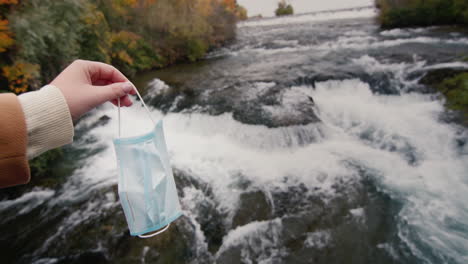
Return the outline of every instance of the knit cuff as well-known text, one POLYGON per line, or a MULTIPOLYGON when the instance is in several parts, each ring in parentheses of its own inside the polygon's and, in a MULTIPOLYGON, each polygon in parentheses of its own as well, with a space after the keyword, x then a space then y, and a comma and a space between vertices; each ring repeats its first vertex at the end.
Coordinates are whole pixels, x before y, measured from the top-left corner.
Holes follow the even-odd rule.
POLYGON ((27 154, 29 160, 48 150, 62 146, 73 142, 74 129, 69 108, 63 95, 59 89, 52 85, 48 85, 37 91, 23 94, 18 97, 23 109, 26 121, 28 136, 28 141, 27 154))

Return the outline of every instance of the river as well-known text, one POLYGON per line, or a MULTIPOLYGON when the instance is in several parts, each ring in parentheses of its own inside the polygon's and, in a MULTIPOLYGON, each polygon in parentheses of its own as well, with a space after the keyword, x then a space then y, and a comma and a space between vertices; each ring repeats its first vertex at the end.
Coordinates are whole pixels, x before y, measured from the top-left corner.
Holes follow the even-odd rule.
MULTIPOLYGON (((58 166, 63 175, 53 187, 31 186, 22 193, 0 200, 0 250, 3 263, 369 263, 468 263, 468 132, 456 123, 444 107, 443 99, 418 82, 429 70, 444 68, 468 68, 462 57, 468 55, 468 34, 441 27, 382 30, 375 24, 375 10, 370 8, 357 9, 246 21, 238 24, 237 40, 229 46, 215 50, 203 61, 142 74, 135 80, 156 119, 164 119, 165 133, 184 214, 165 234, 146 240, 130 237, 116 192, 117 174, 112 139, 116 134, 116 109, 109 104, 95 110, 76 125, 75 142, 64 149, 65 156, 58 166)), ((123 136, 146 132, 152 125, 139 103, 122 111, 123 136)))

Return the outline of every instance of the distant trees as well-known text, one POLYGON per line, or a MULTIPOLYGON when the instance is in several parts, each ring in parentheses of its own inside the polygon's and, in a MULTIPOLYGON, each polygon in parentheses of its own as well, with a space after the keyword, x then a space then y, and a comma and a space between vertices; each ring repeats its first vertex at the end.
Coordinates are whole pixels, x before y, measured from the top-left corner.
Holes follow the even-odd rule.
POLYGON ((458 24, 468 25, 468 0, 376 0, 376 6, 380 9, 380 13, 378 17, 381 26, 385 28, 399 27, 422 26, 458 24))
POLYGON ((248 14, 247 11, 243 6, 237 5, 235 13, 239 20, 246 20, 248 18, 248 14))
POLYGON ((286 0, 281 0, 278 4, 278 6, 276 10, 275 11, 276 16, 292 15, 294 13, 293 6, 292 8, 291 4, 287 3, 286 0))

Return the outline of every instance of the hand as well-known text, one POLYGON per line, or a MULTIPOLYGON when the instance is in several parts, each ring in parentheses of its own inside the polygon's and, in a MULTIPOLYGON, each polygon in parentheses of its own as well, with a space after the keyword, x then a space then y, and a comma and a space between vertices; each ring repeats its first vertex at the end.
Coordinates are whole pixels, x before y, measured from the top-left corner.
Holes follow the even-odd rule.
POLYGON ((117 99, 120 98, 120 106, 132 106, 132 101, 127 94, 136 94, 134 86, 122 73, 112 66, 99 62, 80 60, 76 60, 58 75, 50 84, 55 86, 60 89, 66 100, 73 120, 75 121, 81 116, 95 107, 104 103, 110 101, 117 106, 117 99))

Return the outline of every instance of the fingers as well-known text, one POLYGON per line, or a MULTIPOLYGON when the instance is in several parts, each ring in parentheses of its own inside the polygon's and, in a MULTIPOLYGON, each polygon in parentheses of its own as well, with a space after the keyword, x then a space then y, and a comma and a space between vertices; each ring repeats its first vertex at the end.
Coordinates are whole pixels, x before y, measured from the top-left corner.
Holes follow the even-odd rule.
MULTIPOLYGON (((123 107, 129 107, 133 105, 133 103, 129 96, 127 95, 125 96, 120 98, 120 106, 123 107)), ((116 106, 119 106, 118 103, 118 99, 114 99, 110 101, 116 106)))
POLYGON ((106 82, 110 83, 119 82, 127 82, 129 81, 119 70, 112 66, 104 63, 99 62, 82 60, 79 60, 74 63, 79 63, 83 65, 84 69, 86 70, 90 77, 93 85, 101 85, 106 82))
POLYGON ((118 82, 102 86, 95 86, 91 87, 96 91, 96 96, 97 104, 101 104, 105 102, 110 101, 116 105, 117 105, 117 99, 120 98, 121 102, 120 101, 121 106, 131 106, 133 101, 129 98, 127 94, 131 93, 135 89, 133 85, 129 82, 118 82))
MULTIPOLYGON (((95 86, 104 86, 114 83, 107 80, 98 80, 92 84, 95 86)), ((136 95, 136 91, 137 90, 133 89, 129 92, 129 94, 134 95, 136 95)))

